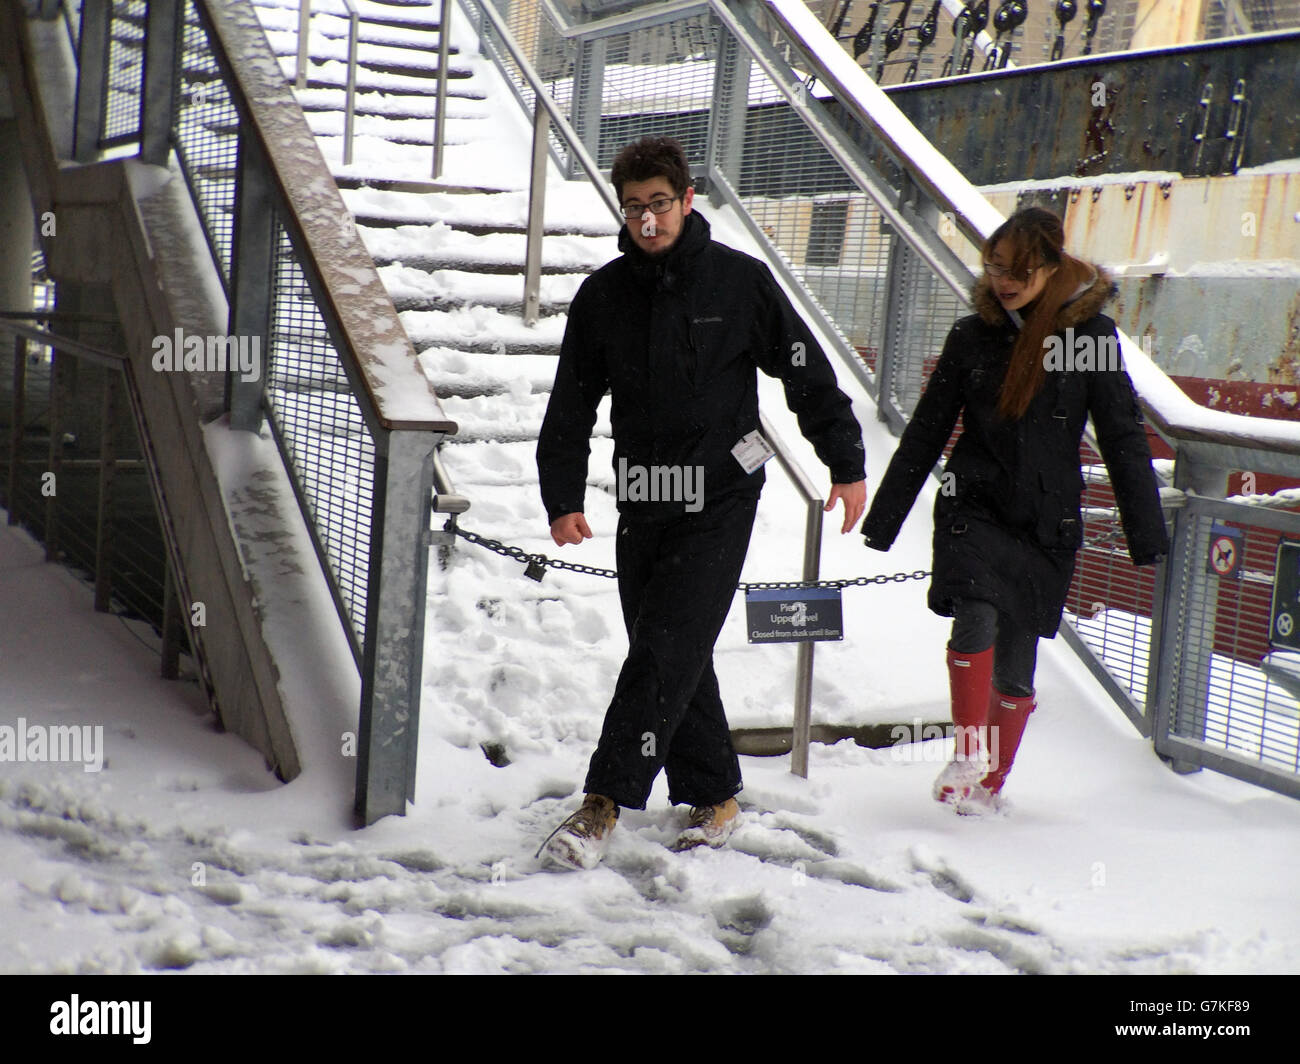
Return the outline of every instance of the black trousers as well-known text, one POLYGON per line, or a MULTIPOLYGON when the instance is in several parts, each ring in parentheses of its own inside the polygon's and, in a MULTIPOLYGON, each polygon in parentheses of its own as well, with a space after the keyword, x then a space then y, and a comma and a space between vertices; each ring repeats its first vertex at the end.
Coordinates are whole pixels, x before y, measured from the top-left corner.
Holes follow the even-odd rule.
POLYGON ((957 653, 977 654, 993 646, 993 683, 998 692, 1011 697, 1027 697, 1033 694, 1033 682, 1036 664, 1037 633, 1016 624, 1008 615, 1001 613, 990 602, 970 599, 954 600, 954 622, 948 647, 957 653))
POLYGON ((660 768, 667 773, 670 803, 696 806, 718 804, 738 793, 742 785, 738 759, 733 748, 712 662, 713 648, 734 597, 748 547, 758 501, 757 496, 729 496, 699 511, 664 520, 619 519, 616 548, 620 597, 630 643, 590 766, 584 791, 605 795, 623 807, 643 809, 660 768))

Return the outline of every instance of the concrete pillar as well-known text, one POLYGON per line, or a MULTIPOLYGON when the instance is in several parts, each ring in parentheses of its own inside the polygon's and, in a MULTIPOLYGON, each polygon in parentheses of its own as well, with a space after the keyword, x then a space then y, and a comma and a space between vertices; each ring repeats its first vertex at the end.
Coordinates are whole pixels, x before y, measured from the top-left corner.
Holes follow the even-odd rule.
POLYGON ((32 307, 31 258, 34 236, 33 210, 23 164, 19 133, 10 100, 7 79, 0 72, 0 310, 30 311, 32 307))

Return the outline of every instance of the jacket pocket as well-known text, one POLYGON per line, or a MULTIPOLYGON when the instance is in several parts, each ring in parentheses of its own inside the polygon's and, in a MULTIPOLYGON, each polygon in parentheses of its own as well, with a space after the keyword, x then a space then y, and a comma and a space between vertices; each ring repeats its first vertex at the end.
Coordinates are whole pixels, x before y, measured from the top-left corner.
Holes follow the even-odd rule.
POLYGON ((1040 494, 1035 532, 1035 538, 1044 548, 1077 550, 1083 543, 1083 533, 1080 505, 1082 478, 1076 478, 1070 490, 1053 485, 1047 473, 1040 470, 1039 475, 1040 494))

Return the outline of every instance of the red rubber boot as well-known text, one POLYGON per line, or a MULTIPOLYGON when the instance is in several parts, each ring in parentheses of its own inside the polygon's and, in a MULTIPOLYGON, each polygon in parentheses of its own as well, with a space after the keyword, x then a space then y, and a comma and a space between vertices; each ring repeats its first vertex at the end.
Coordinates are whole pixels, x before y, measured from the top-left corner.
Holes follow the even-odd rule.
POLYGON ((955 748, 953 760, 948 763, 935 781, 932 792, 936 802, 953 803, 969 796, 986 770, 980 739, 981 730, 985 727, 990 700, 993 650, 990 646, 984 651, 974 654, 964 654, 948 649, 947 660, 950 683, 952 720, 955 726, 955 748))
POLYGON ((1025 730, 1029 716, 1035 708, 1035 696, 1015 697, 1004 695, 992 688, 987 709, 989 770, 977 786, 962 800, 958 801, 958 813, 977 815, 1001 810, 1000 792, 1011 769, 1025 730))

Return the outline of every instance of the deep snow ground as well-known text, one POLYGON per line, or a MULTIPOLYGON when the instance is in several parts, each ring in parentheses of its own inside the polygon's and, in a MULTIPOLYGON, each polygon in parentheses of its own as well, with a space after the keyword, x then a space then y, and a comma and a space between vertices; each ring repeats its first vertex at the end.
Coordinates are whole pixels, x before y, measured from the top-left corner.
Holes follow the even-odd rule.
MULTIPOLYGON (((536 648, 530 667, 469 648, 440 667, 447 690, 425 700, 417 803, 407 815, 355 832, 350 823, 350 761, 309 742, 306 773, 279 786, 242 742, 214 731, 192 687, 155 680, 156 658, 124 621, 91 613, 89 588, 52 565, 22 532, 0 530, 0 663, 6 676, 0 722, 103 724, 107 764, 96 774, 75 765, 3 764, 0 782, 0 971, 124 972, 175 969, 197 972, 1300 972, 1300 931, 1291 888, 1299 871, 1297 803, 1209 773, 1179 778, 1164 768, 1130 727, 1086 692, 1065 697, 1087 674, 1054 647, 1042 656, 1043 697, 1008 791, 1017 804, 1006 819, 960 820, 927 797, 943 742, 888 750, 814 746, 810 781, 790 776, 787 758, 745 758, 747 820, 726 851, 668 852, 681 812, 668 810, 660 787, 645 812, 625 811, 604 866, 586 875, 539 870, 532 851, 574 803, 618 659, 605 610, 566 594, 536 605, 503 598, 493 621, 536 648), (493 768, 477 745, 489 732, 505 744, 511 765, 493 768), (470 701, 476 670, 498 670, 499 682, 470 701)), ((493 584, 520 578, 463 549, 448 582, 474 581, 488 598, 493 584)), ((741 700, 756 700, 772 678, 742 667, 735 647, 720 657, 724 692, 749 683, 741 700)), ((296 727, 324 708, 300 685, 288 688, 296 727)), ((448 624, 474 594, 431 605, 448 624)))

